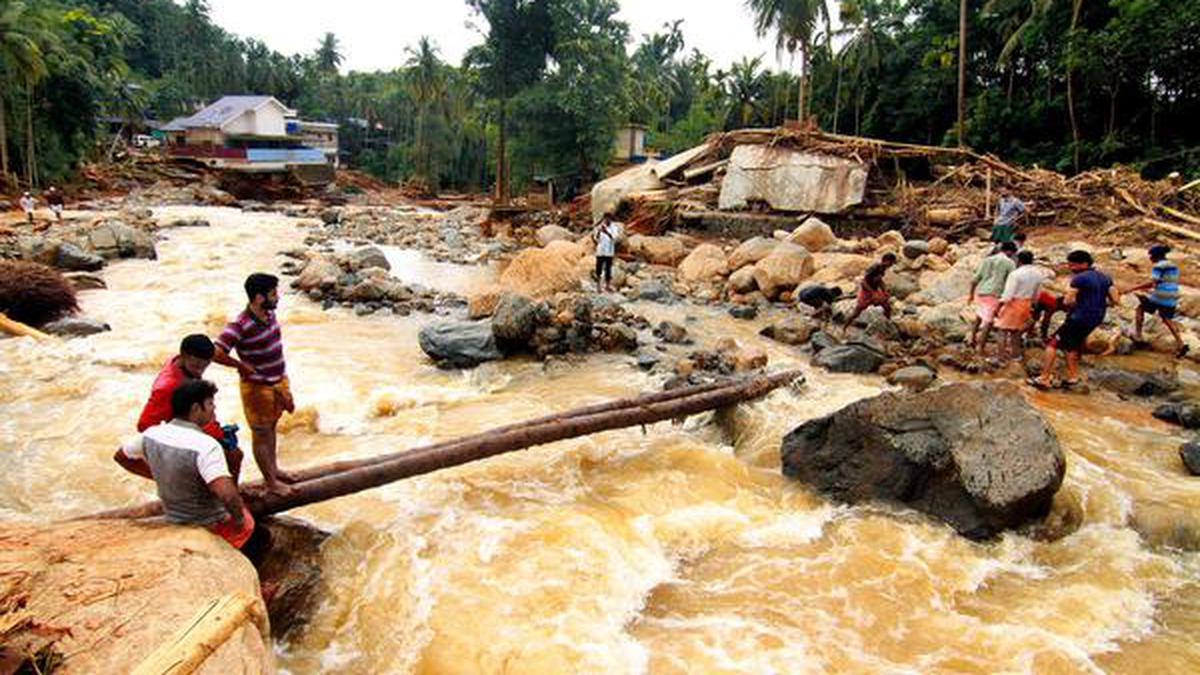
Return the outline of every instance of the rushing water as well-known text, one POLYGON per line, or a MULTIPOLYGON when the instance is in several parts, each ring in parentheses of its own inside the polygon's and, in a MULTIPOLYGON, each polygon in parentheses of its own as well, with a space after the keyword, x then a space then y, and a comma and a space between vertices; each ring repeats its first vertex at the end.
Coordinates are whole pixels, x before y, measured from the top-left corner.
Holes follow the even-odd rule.
MULTIPOLYGON (((837 507, 779 475, 778 440, 796 424, 881 390, 880 380, 810 373, 807 386, 740 407, 730 425, 707 424, 710 416, 570 440, 406 481, 297 512, 334 532, 323 551, 324 583, 319 609, 308 626, 279 646, 280 664, 291 673, 978 672, 1200 672, 1200 610, 1200 483, 1183 475, 1176 452, 1181 437, 1138 408, 1105 396, 1038 395, 1035 400, 1058 431, 1068 457, 1067 477, 1051 517, 1064 536, 1045 542, 1011 534, 989 545, 970 543, 922 518, 874 507, 837 507)), ((112 323, 113 332, 78 341, 39 344, 23 338, 0 341, 0 517, 39 520, 137 503, 153 493, 145 481, 123 474, 109 459, 119 439, 130 432, 154 374, 188 331, 215 332, 243 303, 241 281, 251 271, 277 269, 276 251, 301 244, 304 229, 284 217, 227 210, 163 208, 163 212, 207 217, 214 227, 168 231, 157 261, 125 261, 106 268, 107 290, 83 292, 84 311, 112 323)), ((576 364, 510 362, 454 374, 431 368, 416 346, 416 330, 430 317, 356 316, 340 308, 328 312, 290 292, 281 307, 289 369, 299 409, 282 427, 281 459, 288 466, 387 452, 657 387, 624 356, 596 356, 576 364)), ((797 351, 758 339, 755 325, 693 308, 638 305, 650 318, 683 321, 703 345, 727 334, 762 344, 776 366, 800 363, 797 351)), ((431 269, 426 285, 455 291, 486 281, 493 271, 424 264, 409 257, 410 269, 431 269)), ((221 419, 241 422, 234 372, 213 365, 221 419)))

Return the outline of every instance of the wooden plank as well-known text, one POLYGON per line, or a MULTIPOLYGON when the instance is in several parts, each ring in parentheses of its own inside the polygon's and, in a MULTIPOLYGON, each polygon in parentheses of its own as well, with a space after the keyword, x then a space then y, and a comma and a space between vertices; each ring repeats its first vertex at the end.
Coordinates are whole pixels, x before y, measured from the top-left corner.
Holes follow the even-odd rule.
POLYGON ((669 158, 651 168, 651 173, 660 180, 667 178, 708 154, 714 147, 708 143, 704 143, 669 158))
POLYGON ((702 176, 710 174, 723 167, 728 165, 729 161, 725 159, 713 162, 691 169, 686 170, 683 174, 685 181, 691 181, 702 176))
MULTIPOLYGON (((254 620, 262 631, 265 622, 259 610, 259 599, 243 592, 237 592, 214 600, 202 608, 167 642, 163 643, 133 671, 133 675, 188 675, 197 669, 241 627, 249 621, 254 620)), ((263 631, 264 639, 268 631, 263 631)))

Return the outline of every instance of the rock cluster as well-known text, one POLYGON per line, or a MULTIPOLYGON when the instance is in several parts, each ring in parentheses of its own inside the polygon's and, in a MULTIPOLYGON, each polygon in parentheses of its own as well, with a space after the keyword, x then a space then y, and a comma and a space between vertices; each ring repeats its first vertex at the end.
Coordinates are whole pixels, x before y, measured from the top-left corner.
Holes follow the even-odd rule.
POLYGON ((307 240, 311 244, 347 241, 362 244, 384 244, 422 251, 437 261, 470 264, 496 259, 519 248, 516 241, 485 237, 483 228, 488 216, 488 210, 466 205, 444 213, 405 207, 351 207, 347 206, 295 211, 289 215, 317 217, 320 221, 307 240))
POLYGON ((376 247, 367 246, 358 248, 343 254, 325 255, 303 250, 284 252, 290 259, 282 265, 283 274, 296 276, 291 285, 328 309, 336 305, 351 308, 360 316, 384 311, 403 316, 416 312, 433 312, 442 308, 461 307, 467 302, 459 296, 400 283, 389 275, 390 266, 385 255, 376 247))
POLYGON ((448 321, 428 325, 420 331, 419 339, 422 350, 441 367, 465 368, 519 354, 527 354, 539 359, 557 355, 597 352, 635 352, 640 344, 639 331, 649 331, 650 325, 646 319, 631 313, 619 304, 605 297, 576 293, 560 293, 546 300, 535 300, 509 292, 501 296, 490 319, 477 321, 448 321))

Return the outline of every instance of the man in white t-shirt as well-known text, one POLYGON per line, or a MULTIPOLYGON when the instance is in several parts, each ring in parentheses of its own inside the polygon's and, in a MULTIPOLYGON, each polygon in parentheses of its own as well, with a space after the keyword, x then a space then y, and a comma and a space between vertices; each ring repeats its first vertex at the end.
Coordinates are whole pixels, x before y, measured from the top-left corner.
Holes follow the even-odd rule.
POLYGON ((1035 265, 1033 251, 1024 250, 1017 253, 1017 268, 1008 275, 1000 300, 994 326, 1004 332, 1000 341, 1000 359, 1006 359, 1020 356, 1022 349, 1021 343, 1033 320, 1033 308, 1041 286, 1047 279, 1047 270, 1035 265))
POLYGON ((129 472, 154 480, 168 522, 205 526, 237 548, 244 551, 255 529, 254 519, 243 503, 236 483, 228 468, 224 451, 215 439, 202 430, 214 418, 216 386, 207 380, 191 380, 179 386, 171 395, 172 420, 149 428, 139 437, 122 445, 113 459, 129 472))
POLYGON ((622 224, 613 220, 611 216, 605 214, 592 232, 592 239, 596 246, 595 252, 596 264, 597 292, 612 292, 612 274, 617 240, 621 236, 622 224))
POLYGON ((30 192, 26 191, 22 195, 19 200, 19 204, 26 215, 27 220, 31 225, 34 221, 34 211, 36 206, 36 202, 30 192))

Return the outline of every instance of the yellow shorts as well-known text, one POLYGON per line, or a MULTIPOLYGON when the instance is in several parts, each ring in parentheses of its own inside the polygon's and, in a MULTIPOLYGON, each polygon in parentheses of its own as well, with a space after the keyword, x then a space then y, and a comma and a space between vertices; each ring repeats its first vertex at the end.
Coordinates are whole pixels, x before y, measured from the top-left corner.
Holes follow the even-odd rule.
POLYGON ((279 383, 271 384, 259 383, 242 380, 240 384, 240 392, 245 418, 250 427, 275 427, 292 397, 288 380, 285 376, 279 383))

